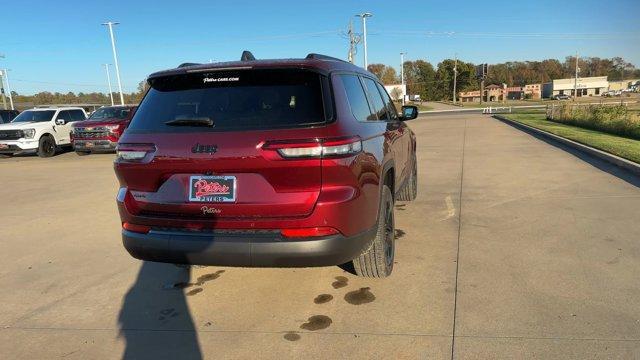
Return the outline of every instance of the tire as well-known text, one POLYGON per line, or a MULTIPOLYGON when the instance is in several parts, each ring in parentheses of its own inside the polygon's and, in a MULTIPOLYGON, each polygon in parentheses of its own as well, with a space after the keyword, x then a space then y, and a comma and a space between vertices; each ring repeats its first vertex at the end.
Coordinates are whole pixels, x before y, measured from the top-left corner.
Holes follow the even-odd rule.
POLYGON ((42 158, 47 158, 55 155, 56 149, 55 140, 49 135, 45 135, 40 138, 38 147, 37 151, 37 155, 42 158))
POLYGON ((397 196, 397 200, 402 201, 412 201, 416 199, 417 195, 417 161, 415 153, 412 158, 412 169, 409 178, 407 182, 399 192, 397 196))
POLYGON ((356 274, 363 277, 378 278, 383 278, 389 276, 393 270, 395 251, 395 239, 394 202, 392 194, 388 186, 384 184, 382 193, 380 211, 378 216, 376 236, 372 241, 368 249, 352 261, 356 274))
POLYGON ((0 154, 0 158, 10 158, 14 156, 14 154, 12 153, 3 153, 5 154, 0 154))
POLYGON ((78 156, 85 156, 90 154, 92 152, 88 151, 75 151, 78 156))

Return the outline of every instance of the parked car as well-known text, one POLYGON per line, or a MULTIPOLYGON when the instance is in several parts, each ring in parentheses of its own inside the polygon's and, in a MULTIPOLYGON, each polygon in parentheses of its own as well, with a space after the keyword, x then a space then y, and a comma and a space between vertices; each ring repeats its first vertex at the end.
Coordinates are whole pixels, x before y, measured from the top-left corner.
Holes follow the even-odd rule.
POLYGON ((15 110, 0 110, 0 124, 7 123, 11 122, 19 113, 19 111, 15 110))
POLYGON ((26 153, 36 153, 41 157, 49 157, 54 155, 59 148, 71 146, 71 127, 74 122, 86 120, 86 113, 82 108, 74 107, 62 107, 60 108, 36 108, 24 111, 14 118, 11 123, 0 124, 0 154, 11 155, 26 153))
POLYGON ((556 94, 558 95, 553 95, 552 98, 554 100, 571 100, 571 96, 564 94, 556 94))
POLYGON ((81 155, 87 154, 93 152, 114 152, 118 141, 120 137, 129 124, 137 107, 135 106, 113 106, 109 107, 102 107, 93 112, 89 118, 85 121, 75 123, 72 128, 72 140, 75 152, 81 155))
POLYGON ((414 200, 417 194, 416 136, 404 122, 418 117, 416 106, 404 106, 399 114, 384 87, 372 73, 345 61, 312 53, 303 59, 256 60, 246 51, 242 61, 218 64, 187 65, 150 75, 147 80, 150 88, 118 144, 114 168, 121 187, 117 195, 124 246, 133 257, 144 260, 182 264, 271 267, 299 267, 336 265, 351 262, 357 274, 369 277, 384 277, 390 274, 395 263, 394 202, 414 200))

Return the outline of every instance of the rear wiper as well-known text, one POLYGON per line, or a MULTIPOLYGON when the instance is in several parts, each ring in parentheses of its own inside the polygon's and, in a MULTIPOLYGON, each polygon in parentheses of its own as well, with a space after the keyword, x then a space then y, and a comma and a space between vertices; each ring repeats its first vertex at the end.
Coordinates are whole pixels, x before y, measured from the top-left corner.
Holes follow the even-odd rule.
POLYGON ((213 120, 207 117, 199 117, 195 118, 178 118, 165 122, 166 125, 173 126, 208 126, 210 127, 215 126, 213 120))

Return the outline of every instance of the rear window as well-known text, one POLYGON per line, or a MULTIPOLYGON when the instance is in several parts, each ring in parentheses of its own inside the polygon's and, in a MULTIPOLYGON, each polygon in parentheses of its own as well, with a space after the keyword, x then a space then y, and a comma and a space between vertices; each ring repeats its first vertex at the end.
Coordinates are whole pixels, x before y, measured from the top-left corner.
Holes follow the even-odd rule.
POLYGON ((310 126, 325 123, 328 117, 323 96, 328 90, 325 77, 317 73, 301 70, 234 70, 222 72, 197 73, 151 79, 150 89, 138 109, 128 130, 130 132, 188 132, 286 128, 310 126), (199 126, 188 120, 211 121, 212 126, 199 126), (168 126, 166 122, 174 122, 168 126))

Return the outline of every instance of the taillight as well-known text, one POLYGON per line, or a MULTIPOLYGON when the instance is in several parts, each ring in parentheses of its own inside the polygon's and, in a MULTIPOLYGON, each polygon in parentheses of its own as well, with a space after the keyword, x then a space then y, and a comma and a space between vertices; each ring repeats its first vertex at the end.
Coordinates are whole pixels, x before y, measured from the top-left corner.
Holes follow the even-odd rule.
POLYGON ((335 235, 340 233, 337 229, 330 227, 314 227, 310 228, 300 228, 282 229, 281 233, 283 237, 292 238, 313 237, 317 237, 335 235))
POLYGON ((133 232, 145 234, 149 232, 151 230, 151 226, 132 224, 127 222, 123 222, 122 225, 123 229, 133 232))
POLYGON ((272 150, 276 151, 284 158, 306 158, 329 157, 334 157, 347 156, 359 153, 362 149, 362 143, 360 137, 349 137, 347 138, 313 139, 305 140, 268 141, 261 147, 265 150, 272 150))
POLYGON ((128 144, 118 144, 116 149, 117 157, 117 161, 128 162, 142 162, 154 153, 155 153, 156 149, 155 144, 128 144))

